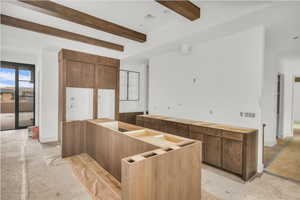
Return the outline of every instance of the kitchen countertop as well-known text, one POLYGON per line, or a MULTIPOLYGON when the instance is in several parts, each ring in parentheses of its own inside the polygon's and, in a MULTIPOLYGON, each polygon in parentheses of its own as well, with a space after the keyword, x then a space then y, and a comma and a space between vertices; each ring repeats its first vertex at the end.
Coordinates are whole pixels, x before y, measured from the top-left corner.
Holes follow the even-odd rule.
POLYGON ((139 116, 150 118, 159 119, 167 121, 175 122, 189 125, 202 127, 218 129, 226 131, 236 132, 241 133, 247 134, 248 133, 252 133, 257 131, 256 129, 246 128, 233 126, 220 124, 214 123, 205 122, 193 120, 183 119, 175 118, 171 117, 167 117, 159 115, 141 115, 139 116))

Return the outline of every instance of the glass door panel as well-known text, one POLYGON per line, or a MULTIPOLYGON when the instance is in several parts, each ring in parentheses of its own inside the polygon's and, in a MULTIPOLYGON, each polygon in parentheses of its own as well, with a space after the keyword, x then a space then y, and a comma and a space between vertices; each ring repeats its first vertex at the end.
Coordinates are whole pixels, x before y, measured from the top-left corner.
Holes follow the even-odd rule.
POLYGON ((34 124, 34 72, 32 67, 28 68, 29 67, 20 67, 18 71, 18 95, 18 122, 17 126, 20 128, 22 127, 33 126, 34 124))
POLYGON ((15 129, 15 124, 16 120, 15 113, 15 92, 16 88, 15 75, 16 70, 14 67, 7 65, 1 63, 0 74, 0 101, 1 99, 0 106, 0 119, 1 123, 0 125, 0 129, 3 130, 15 129))

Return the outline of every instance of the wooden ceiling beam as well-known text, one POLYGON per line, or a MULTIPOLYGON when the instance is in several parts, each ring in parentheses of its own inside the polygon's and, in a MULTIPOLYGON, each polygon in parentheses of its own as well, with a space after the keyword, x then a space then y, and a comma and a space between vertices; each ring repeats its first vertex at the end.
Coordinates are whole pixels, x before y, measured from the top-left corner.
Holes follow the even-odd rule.
POLYGON ((93 38, 75 33, 66 31, 59 29, 39 24, 27 21, 9 16, 1 14, 1 24, 32 31, 49 35, 67 39, 81 42, 93 45, 110 49, 120 51, 124 51, 124 47, 121 45, 93 38))
POLYGON ((193 21, 200 18, 200 8, 188 0, 155 0, 155 1, 168 8, 172 10, 190 20, 193 21))
POLYGON ((122 37, 132 40, 140 42, 146 42, 146 35, 142 33, 133 30, 119 25, 90 15, 76 10, 62 5, 48 0, 17 0, 20 2, 26 7, 36 11, 56 17, 89 27, 102 31, 122 37))

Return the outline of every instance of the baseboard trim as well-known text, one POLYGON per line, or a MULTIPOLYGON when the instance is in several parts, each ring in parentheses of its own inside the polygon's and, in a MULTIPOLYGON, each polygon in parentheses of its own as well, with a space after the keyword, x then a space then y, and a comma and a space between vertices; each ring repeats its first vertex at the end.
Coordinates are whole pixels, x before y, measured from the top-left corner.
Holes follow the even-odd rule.
POLYGON ((45 138, 40 138, 39 142, 40 140, 40 144, 41 143, 57 142, 59 140, 55 137, 47 137, 45 138))
POLYGON ((257 173, 263 173, 264 169, 264 164, 260 163, 262 164, 258 164, 257 169, 257 173))
POLYGON ((276 140, 268 140, 270 141, 265 141, 264 144, 264 146, 271 147, 277 144, 276 140))

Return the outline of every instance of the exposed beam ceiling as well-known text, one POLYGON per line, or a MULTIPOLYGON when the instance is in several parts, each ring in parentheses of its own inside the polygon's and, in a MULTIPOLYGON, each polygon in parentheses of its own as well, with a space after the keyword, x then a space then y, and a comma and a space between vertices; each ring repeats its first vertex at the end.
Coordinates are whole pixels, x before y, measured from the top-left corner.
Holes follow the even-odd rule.
POLYGON ((1 24, 32 31, 42 33, 49 35, 63 38, 81 42, 97 46, 115 50, 120 51, 124 51, 124 47, 121 45, 101 40, 78 34, 51 27, 31 22, 1 14, 1 24))
POLYGON ((140 42, 146 42, 146 35, 144 34, 116 24, 104 20, 90 15, 76 10, 62 5, 48 0, 17 0, 22 3, 26 7, 42 13, 57 17, 66 20, 86 26, 99 30, 112 34, 120 36, 129 39, 140 42))
POLYGON ((198 7, 188 0, 156 0, 157 2, 170 9, 183 16, 192 21, 200 18, 200 8, 198 7))

